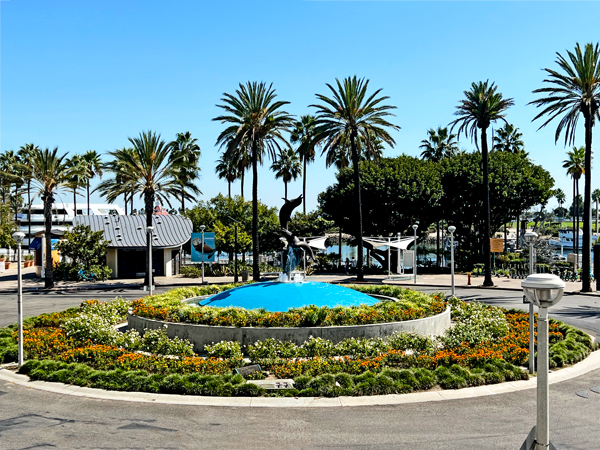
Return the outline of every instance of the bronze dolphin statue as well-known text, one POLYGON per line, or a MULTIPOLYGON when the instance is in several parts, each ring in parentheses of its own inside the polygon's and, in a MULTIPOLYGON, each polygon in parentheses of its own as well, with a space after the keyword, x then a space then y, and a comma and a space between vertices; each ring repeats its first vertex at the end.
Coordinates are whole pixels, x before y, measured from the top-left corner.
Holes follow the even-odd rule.
POLYGON ((287 230, 289 221, 291 220, 291 215, 294 209, 302 203, 302 195, 301 195, 295 199, 291 200, 285 200, 285 204, 280 208, 279 216, 280 224, 282 228, 287 230))

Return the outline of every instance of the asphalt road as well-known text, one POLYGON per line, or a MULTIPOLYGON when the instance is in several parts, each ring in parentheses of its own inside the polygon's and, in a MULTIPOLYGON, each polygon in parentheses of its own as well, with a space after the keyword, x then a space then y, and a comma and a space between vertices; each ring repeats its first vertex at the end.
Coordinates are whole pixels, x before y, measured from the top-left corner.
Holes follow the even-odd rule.
MULTIPOLYGON (((413 450, 460 449, 518 449, 535 421, 535 390, 469 399, 401 405, 345 408, 256 408, 202 407, 109 401, 58 395, 0 382, 0 449, 320 449, 409 449, 413 450)), ((551 438, 555 446, 562 449, 600 449, 600 396, 589 388, 600 389, 600 369, 578 378, 551 386, 551 438)), ((55 311, 78 305, 84 299, 108 300, 118 296, 134 299, 145 294, 139 289, 97 291, 25 292, 24 300, 25 316, 55 311)), ((598 298, 583 296, 567 296, 552 312, 553 316, 596 334, 600 333, 598 298)), ((466 300, 477 300, 506 307, 519 307, 525 310, 520 292, 478 289, 458 289, 457 294, 466 300)), ((16 294, 0 293, 0 326, 16 322, 16 294)))

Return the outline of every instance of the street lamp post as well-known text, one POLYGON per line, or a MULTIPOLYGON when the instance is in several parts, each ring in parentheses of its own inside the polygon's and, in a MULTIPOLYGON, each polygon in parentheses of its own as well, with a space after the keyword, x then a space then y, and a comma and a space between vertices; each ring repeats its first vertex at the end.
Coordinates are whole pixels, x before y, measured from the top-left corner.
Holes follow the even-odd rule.
POLYGON ((455 294, 455 286, 454 265, 454 233, 457 227, 453 226, 449 226, 448 231, 450 232, 451 240, 451 279, 452 295, 454 298, 455 294))
MULTIPOLYGON (((532 374, 535 372, 534 359, 535 346, 534 339, 535 341, 534 328, 534 307, 533 303, 529 302, 529 355, 530 353, 529 362, 529 373, 532 374)), ((529 274, 531 275, 534 273, 533 246, 538 237, 538 234, 534 232, 527 232, 524 236, 524 240, 529 246, 529 274)), ((528 298, 524 295, 524 301, 528 298)))
POLYGON ((22 296, 22 280, 21 257, 22 259, 21 250, 21 246, 25 236, 25 234, 21 232, 15 232, 12 236, 17 244, 17 260, 18 282, 17 298, 18 314, 18 367, 22 366, 24 361, 23 346, 23 319, 22 296))
POLYGON ((531 274, 522 283, 523 290, 529 302, 538 306, 538 323, 537 386, 537 404, 536 425, 532 429, 522 446, 520 450, 551 450, 555 449, 549 438, 549 385, 548 378, 549 366, 548 317, 548 308, 558 303, 562 297, 564 291, 565 283, 555 275, 547 274, 531 274))
POLYGON ((417 282, 417 234, 418 224, 413 224, 412 227, 414 231, 414 255, 413 264, 414 284, 418 283, 417 282))
POLYGON ((148 249, 148 263, 149 271, 148 269, 149 296, 153 295, 153 266, 152 261, 153 263, 152 252, 152 233, 155 227, 151 226, 147 226, 146 231, 147 231, 148 249))
POLYGON ((205 225, 201 225, 200 228, 202 235, 201 243, 202 247, 201 253, 202 257, 202 284, 206 283, 205 282, 204 265, 204 239, 205 225))

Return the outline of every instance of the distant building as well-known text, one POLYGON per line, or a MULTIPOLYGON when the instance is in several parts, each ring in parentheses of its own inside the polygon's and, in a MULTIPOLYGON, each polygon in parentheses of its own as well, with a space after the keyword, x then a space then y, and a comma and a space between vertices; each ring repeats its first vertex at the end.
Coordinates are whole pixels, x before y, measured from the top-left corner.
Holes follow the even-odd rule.
MULTIPOLYGON (((74 225, 80 224, 87 225, 94 231, 103 231, 105 240, 110 241, 107 252, 107 265, 112 271, 112 278, 129 278, 144 277, 146 272, 146 216, 123 216, 119 215, 89 216, 79 216, 74 217, 74 225)), ((182 246, 190 240, 193 227, 192 222, 186 217, 178 215, 152 215, 152 221, 154 229, 152 233, 153 261, 153 272, 155 276, 171 276, 179 274, 182 250, 182 246)))

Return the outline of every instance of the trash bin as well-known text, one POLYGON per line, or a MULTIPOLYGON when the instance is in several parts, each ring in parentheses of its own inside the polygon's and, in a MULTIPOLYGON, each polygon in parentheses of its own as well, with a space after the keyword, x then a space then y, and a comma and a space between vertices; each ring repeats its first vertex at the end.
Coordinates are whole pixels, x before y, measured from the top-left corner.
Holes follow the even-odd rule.
POLYGON ((241 273, 242 280, 243 282, 247 282, 248 281, 249 273, 247 270, 243 270, 241 273))

